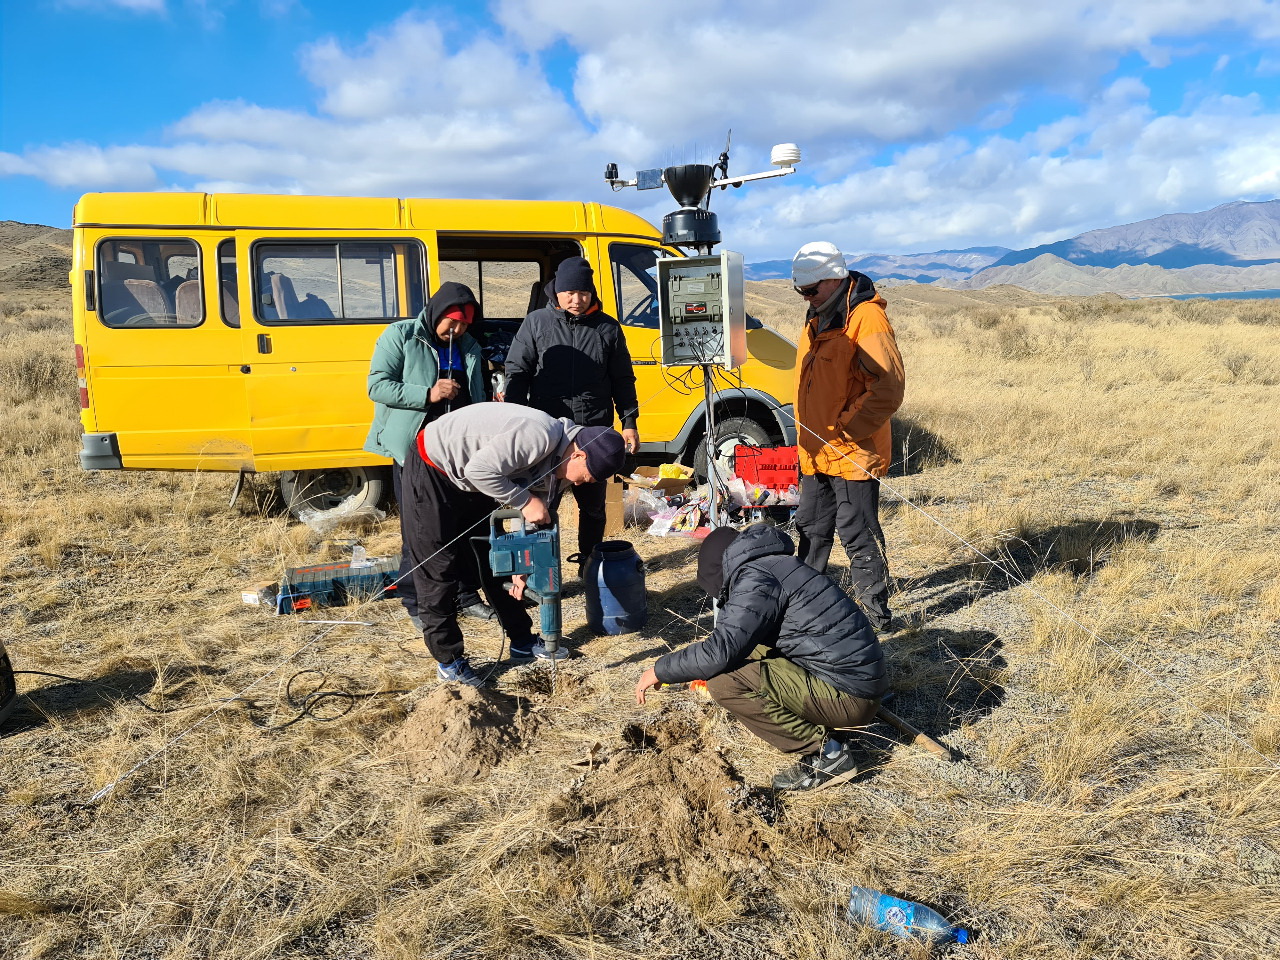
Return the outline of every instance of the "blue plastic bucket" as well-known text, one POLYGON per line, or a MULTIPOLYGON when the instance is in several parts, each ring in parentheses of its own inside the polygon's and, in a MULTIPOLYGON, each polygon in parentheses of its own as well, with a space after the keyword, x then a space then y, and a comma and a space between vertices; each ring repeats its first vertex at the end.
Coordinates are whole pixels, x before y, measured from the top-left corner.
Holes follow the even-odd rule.
POLYGON ((595 547, 584 571, 585 603, 588 627, 595 633, 616 635, 640 630, 647 623, 647 597, 643 562, 629 541, 605 541, 595 547))

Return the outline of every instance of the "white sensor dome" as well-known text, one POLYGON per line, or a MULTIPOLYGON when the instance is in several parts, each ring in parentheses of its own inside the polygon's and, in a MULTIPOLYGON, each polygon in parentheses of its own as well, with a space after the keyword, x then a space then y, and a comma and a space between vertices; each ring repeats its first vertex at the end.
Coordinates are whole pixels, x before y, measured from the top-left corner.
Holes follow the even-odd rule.
POLYGON ((771 153, 771 164, 782 167, 789 167, 801 162, 801 151, 795 143, 784 143, 773 146, 771 153))

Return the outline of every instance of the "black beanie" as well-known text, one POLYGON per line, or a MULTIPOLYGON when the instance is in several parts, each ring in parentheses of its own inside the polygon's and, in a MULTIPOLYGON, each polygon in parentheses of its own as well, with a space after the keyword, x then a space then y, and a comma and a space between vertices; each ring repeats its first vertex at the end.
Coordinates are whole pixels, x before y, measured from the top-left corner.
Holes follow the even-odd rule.
POLYGON ((716 597, 721 593, 724 583, 723 561, 725 552, 732 541, 739 535, 739 531, 729 526, 722 526, 711 531, 704 540, 699 551, 696 581, 709 596, 716 597))
POLYGON ((591 265, 584 257, 572 257, 561 262, 556 272, 554 286, 555 293, 570 291, 588 291, 594 295, 596 291, 593 280, 593 271, 591 265))
POLYGON ((593 479, 598 482, 607 481, 623 467, 625 456, 625 443, 622 435, 612 428, 600 426, 587 426, 578 431, 573 438, 579 449, 585 451, 587 467, 593 479))

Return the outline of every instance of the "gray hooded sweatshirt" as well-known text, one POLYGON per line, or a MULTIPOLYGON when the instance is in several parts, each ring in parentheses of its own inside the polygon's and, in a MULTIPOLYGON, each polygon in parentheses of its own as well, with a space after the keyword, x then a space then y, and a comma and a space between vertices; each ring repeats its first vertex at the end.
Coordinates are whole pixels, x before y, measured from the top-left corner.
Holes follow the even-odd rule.
POLYGON ((427 425, 422 432, 422 444, 430 460, 460 489, 485 495, 503 505, 521 508, 535 495, 549 501, 556 487, 555 470, 570 453, 574 438, 582 428, 566 418, 556 418, 533 408, 512 403, 486 402, 471 405, 447 414, 427 425))

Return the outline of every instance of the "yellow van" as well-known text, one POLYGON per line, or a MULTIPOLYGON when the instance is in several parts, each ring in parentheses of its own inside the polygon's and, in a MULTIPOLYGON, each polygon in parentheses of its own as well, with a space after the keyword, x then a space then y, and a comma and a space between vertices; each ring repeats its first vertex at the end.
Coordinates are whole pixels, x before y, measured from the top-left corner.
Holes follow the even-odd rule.
MULTIPOLYGON (((632 213, 595 203, 150 193, 86 194, 75 207, 72 283, 75 344, 84 435, 80 457, 84 469, 279 471, 284 498, 295 512, 375 503, 383 497, 386 460, 361 450, 374 412, 364 387, 374 342, 386 322, 415 316, 442 280, 468 283, 482 303, 491 360, 500 363, 504 346, 564 257, 584 256, 594 265, 601 301, 623 324, 637 374, 642 454, 694 463, 705 457, 703 395, 697 376, 659 365, 655 259, 681 252, 661 246, 661 232, 632 213)), ((795 346, 773 331, 751 320, 747 337, 750 359, 717 392, 715 455, 723 459, 736 443, 795 442, 792 402, 795 346)))

